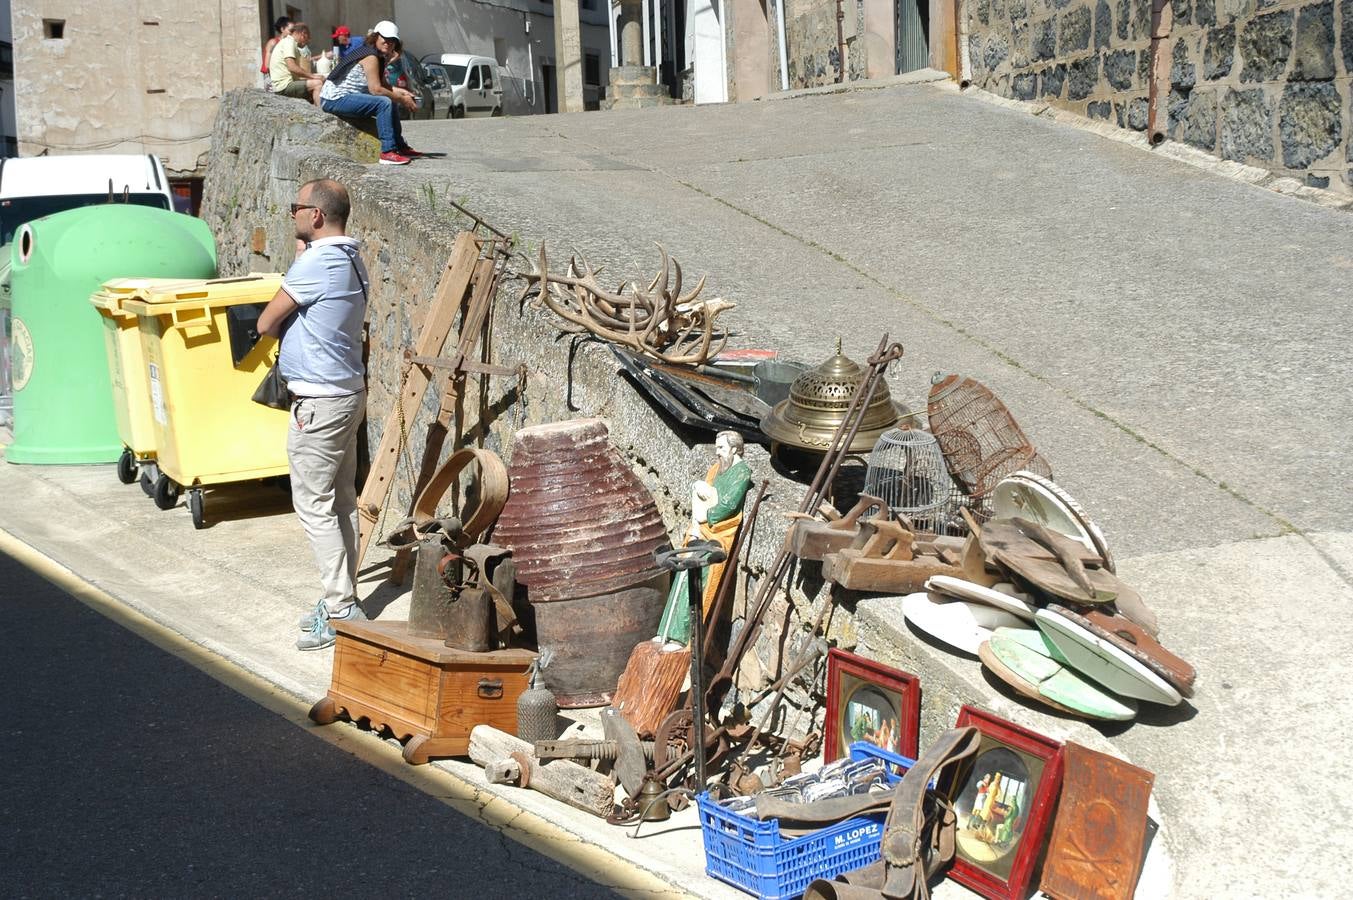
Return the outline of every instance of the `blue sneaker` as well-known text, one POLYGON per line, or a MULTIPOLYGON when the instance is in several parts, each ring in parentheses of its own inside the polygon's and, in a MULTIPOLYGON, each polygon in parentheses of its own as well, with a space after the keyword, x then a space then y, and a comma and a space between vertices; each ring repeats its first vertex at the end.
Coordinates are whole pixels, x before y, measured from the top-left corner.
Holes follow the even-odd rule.
POLYGON ((297 649, 302 651, 326 649, 336 643, 336 632, 330 623, 335 620, 350 621, 363 621, 368 619, 358 604, 353 603, 343 615, 336 616, 326 615, 322 618, 317 618, 310 632, 297 641, 297 649))
POLYGON ((317 621, 328 619, 328 614, 324 601, 322 598, 315 604, 314 608, 302 616, 298 621, 298 625, 301 632, 307 633, 313 630, 317 621))

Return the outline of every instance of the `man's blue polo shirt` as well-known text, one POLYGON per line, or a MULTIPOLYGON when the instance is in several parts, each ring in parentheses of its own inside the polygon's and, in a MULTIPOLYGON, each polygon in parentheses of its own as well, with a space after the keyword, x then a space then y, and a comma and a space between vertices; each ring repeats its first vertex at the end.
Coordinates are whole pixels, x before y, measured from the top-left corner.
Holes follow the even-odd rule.
POLYGON ((358 251, 361 244, 352 237, 339 236, 318 239, 294 262, 284 278, 282 289, 296 302, 298 309, 286 326, 281 345, 279 366, 292 394, 304 397, 343 396, 362 390, 365 382, 362 358, 362 334, 366 303, 365 296, 369 278, 358 251))

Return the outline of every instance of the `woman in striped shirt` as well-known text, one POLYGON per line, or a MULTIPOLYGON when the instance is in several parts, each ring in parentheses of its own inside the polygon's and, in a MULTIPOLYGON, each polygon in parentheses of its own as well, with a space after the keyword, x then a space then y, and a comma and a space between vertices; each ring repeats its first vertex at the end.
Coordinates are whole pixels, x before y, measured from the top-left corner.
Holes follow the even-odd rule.
POLYGON ((413 157, 421 155, 404 142, 395 108, 396 103, 412 112, 415 108, 415 101, 411 91, 387 85, 384 78, 384 70, 389 56, 401 48, 397 25, 388 21, 381 21, 375 25, 362 46, 342 59, 325 80, 320 92, 320 106, 325 112, 346 117, 374 117, 381 146, 380 164, 407 165, 413 157))

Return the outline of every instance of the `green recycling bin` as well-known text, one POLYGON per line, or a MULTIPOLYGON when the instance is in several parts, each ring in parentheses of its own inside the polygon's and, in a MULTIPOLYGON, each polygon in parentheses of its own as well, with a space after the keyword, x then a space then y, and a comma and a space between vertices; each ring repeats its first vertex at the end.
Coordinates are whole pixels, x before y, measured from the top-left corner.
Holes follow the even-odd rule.
POLYGON ((115 462, 124 448, 117 429, 102 320, 88 298, 107 280, 126 277, 211 278, 216 274, 216 248, 208 226, 202 220, 156 208, 116 203, 64 211, 23 225, 15 235, 11 250, 13 441, 4 454, 11 463, 56 464, 115 462))

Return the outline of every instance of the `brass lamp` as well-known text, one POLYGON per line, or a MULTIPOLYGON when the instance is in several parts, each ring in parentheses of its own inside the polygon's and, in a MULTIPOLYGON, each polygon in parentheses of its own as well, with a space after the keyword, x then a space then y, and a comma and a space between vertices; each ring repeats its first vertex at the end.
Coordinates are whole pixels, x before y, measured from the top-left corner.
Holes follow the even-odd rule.
MULTIPOLYGON (((789 397, 776 405, 760 422, 761 430, 771 438, 772 442, 818 453, 825 453, 829 448, 836 430, 844 420, 855 392, 867 373, 858 364, 844 355, 839 340, 835 354, 821 364, 799 376, 791 385, 789 397)), ((901 414, 893 402, 885 382, 880 380, 854 439, 846 449, 847 453, 864 453, 872 448, 882 433, 898 424, 901 414)))

